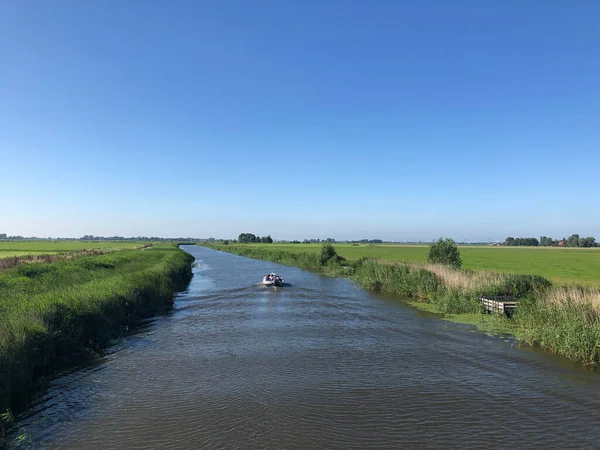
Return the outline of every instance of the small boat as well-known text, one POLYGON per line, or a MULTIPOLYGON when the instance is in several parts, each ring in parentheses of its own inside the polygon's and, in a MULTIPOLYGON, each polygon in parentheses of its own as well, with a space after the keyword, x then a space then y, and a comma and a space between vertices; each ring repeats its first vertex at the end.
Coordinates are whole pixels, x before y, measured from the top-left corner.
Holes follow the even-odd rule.
POLYGON ((277 274, 273 273, 272 273, 265 275, 261 283, 260 284, 264 286, 282 286, 283 284, 283 280, 281 276, 277 274))

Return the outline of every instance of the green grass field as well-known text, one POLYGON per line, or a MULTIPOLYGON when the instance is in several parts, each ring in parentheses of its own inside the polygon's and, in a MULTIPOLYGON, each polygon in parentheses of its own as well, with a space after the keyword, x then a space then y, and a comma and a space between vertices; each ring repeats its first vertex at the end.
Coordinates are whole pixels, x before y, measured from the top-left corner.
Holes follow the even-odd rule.
MULTIPOLYGON (((489 270, 522 274, 541 275, 558 284, 580 284, 586 286, 600 287, 600 248, 504 247, 461 246, 460 251, 463 261, 463 268, 489 270)), ((370 245, 334 244, 338 254, 348 259, 355 260, 364 256, 394 261, 426 262, 429 247, 425 245, 370 245)), ((285 250, 296 252, 318 252, 321 244, 247 244, 251 246, 285 250)))
POLYGON ((32 255, 32 256, 44 254, 56 254, 60 252, 52 251, 43 251, 39 252, 25 251, 16 251, 8 250, 6 251, 0 250, 0 258, 13 257, 18 256, 16 257, 25 256, 32 255))
POLYGON ((133 242, 107 241, 0 241, 0 258, 18 256, 46 254, 52 254, 87 249, 109 249, 113 250, 138 247, 140 243, 133 242))

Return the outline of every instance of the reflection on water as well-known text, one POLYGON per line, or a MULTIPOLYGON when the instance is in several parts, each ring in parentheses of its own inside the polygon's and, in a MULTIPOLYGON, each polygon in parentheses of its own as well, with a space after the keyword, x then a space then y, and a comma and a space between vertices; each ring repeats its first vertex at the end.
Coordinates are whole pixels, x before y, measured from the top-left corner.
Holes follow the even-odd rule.
POLYGON ((509 342, 469 331, 468 327, 443 321, 365 292, 347 280, 323 277, 295 268, 244 258, 199 247, 184 246, 198 261, 190 288, 177 298, 173 312, 148 322, 134 335, 118 342, 104 358, 55 378, 45 396, 20 417, 19 427, 25 427, 37 448, 171 448, 474 448, 587 448, 600 447, 600 376, 542 352, 517 349, 509 342), (293 286, 276 289, 254 286, 266 272, 280 272, 293 286))

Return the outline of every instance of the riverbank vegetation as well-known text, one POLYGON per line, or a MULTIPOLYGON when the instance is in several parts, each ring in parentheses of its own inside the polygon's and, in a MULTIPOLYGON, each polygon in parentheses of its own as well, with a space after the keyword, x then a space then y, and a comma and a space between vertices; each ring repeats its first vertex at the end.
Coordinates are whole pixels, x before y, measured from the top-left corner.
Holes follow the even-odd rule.
POLYGON ((348 259, 339 254, 338 245, 325 261, 322 256, 324 251, 316 252, 296 252, 283 250, 278 246, 213 245, 209 247, 257 259, 262 259, 318 271, 323 274, 349 277, 368 290, 396 295, 427 305, 424 309, 444 315, 452 315, 453 319, 460 321, 459 315, 467 315, 471 324, 474 314, 479 314, 482 320, 489 321, 489 316, 484 313, 479 299, 480 295, 495 296, 518 296, 520 305, 511 319, 499 318, 502 329, 511 333, 520 341, 530 345, 535 345, 586 364, 600 364, 600 290, 573 285, 567 286, 556 285, 542 276, 530 274, 518 274, 486 270, 460 269, 447 264, 436 264, 424 262, 408 262, 384 260, 371 257, 348 259))
POLYGON ((173 245, 164 244, 141 249, 128 249, 102 254, 83 254, 73 259, 63 259, 48 263, 26 263, 0 272, 0 412, 5 411, 17 396, 30 388, 35 379, 56 367, 80 356, 95 352, 108 345, 111 339, 138 320, 166 310, 172 303, 175 292, 184 289, 191 278, 192 256, 173 245))

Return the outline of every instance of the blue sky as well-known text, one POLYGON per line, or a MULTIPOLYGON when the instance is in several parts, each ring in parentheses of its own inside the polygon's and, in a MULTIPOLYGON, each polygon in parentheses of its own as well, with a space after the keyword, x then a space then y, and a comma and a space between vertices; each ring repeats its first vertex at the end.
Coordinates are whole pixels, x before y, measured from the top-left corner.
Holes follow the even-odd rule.
POLYGON ((202 1, 148 2, 141 0, 92 2, 68 1, 39 2, 10 0, 0 3, 0 232, 31 236, 132 235, 234 237, 243 231, 282 239, 307 238, 429 240, 445 235, 460 240, 502 240, 508 235, 564 237, 574 232, 600 237, 600 2, 582 0, 576 3, 527 1, 281 1, 202 1))

